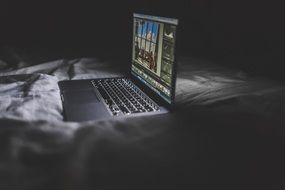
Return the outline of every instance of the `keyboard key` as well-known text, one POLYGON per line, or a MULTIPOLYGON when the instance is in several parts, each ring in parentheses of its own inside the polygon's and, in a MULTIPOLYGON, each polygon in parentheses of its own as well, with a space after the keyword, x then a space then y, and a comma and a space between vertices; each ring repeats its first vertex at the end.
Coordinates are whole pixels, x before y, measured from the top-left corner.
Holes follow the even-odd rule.
POLYGON ((140 113, 140 111, 138 110, 133 110, 135 111, 131 111, 131 113, 140 113))
POLYGON ((127 114, 128 113, 130 112, 123 106, 121 105, 118 106, 119 108, 122 112, 127 114))

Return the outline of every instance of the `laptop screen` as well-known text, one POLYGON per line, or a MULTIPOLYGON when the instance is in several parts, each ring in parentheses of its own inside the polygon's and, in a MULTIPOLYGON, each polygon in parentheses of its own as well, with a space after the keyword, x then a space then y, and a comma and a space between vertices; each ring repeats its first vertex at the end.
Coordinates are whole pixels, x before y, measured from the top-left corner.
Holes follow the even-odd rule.
POLYGON ((133 31, 133 42, 132 65, 131 72, 133 76, 134 76, 144 83, 165 100, 170 104, 174 88, 173 79, 174 75, 173 71, 174 67, 174 54, 176 31, 176 27, 178 23, 178 19, 174 19, 138 14, 134 14, 134 18, 133 22, 134 26, 133 31))

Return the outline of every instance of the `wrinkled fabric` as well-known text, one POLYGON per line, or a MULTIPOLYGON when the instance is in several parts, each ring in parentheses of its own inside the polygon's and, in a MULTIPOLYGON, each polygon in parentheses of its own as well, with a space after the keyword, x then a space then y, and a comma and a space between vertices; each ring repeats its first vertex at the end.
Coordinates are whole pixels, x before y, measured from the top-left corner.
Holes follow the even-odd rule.
POLYGON ((281 190, 285 185, 281 183, 282 173, 285 169, 283 150, 285 126, 283 119, 285 104, 285 90, 284 85, 264 78, 251 77, 240 71, 227 69, 208 62, 189 58, 179 58, 178 76, 176 86, 176 109, 171 113, 153 116, 130 118, 119 118, 111 120, 76 123, 63 121, 62 108, 57 82, 63 80, 96 78, 122 76, 124 70, 114 64, 93 58, 82 58, 71 60, 64 59, 20 68, 0 72, 0 189, 78 189, 82 190, 97 189, 184 189, 261 189, 274 186, 281 190))
MULTIPOLYGON (((63 80, 69 80, 112 77, 121 76, 125 73, 120 72, 119 68, 108 63, 92 58, 83 58, 72 60, 59 60, 0 73, 0 94, 1 110, 0 117, 5 118, 11 118, 15 117, 19 119, 34 120, 46 120, 53 121, 62 120, 62 107, 57 82, 63 80)), ((249 77, 240 71, 229 70, 206 62, 188 58, 182 58, 179 64, 179 71, 177 80, 176 97, 176 101, 178 105, 188 106, 195 105, 209 105, 223 102, 227 100, 235 101, 234 109, 242 109, 268 115, 279 113, 284 113, 284 98, 285 90, 284 86, 276 82, 261 78, 255 78, 249 77)))

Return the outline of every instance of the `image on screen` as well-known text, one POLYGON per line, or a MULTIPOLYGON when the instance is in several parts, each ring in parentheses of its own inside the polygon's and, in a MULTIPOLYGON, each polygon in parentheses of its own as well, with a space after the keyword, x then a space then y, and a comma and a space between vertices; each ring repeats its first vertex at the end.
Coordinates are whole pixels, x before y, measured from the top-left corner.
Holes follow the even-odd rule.
POLYGON ((132 59, 132 74, 134 75, 150 87, 157 93, 170 103, 171 99, 172 81, 174 58, 175 37, 177 21, 170 22, 164 18, 158 17, 149 17, 145 15, 136 17, 134 17, 133 54, 132 59))
POLYGON ((142 20, 138 20, 136 23, 135 42, 135 60, 140 64, 151 71, 157 74, 158 74, 157 60, 158 56, 158 48, 157 50, 158 43, 157 45, 158 40, 157 40, 159 28, 159 24, 154 22, 146 21, 142 20))

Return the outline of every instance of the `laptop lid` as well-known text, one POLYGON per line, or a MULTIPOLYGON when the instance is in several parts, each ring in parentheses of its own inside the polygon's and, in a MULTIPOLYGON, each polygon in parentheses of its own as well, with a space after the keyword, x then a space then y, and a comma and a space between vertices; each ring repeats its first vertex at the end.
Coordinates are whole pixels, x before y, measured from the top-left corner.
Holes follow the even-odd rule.
POLYGON ((135 82, 139 84, 147 94, 151 94, 151 98, 157 99, 170 107, 173 103, 175 94, 176 72, 175 50, 176 36, 176 31, 178 23, 177 19, 154 16, 139 14, 133 14, 133 37, 132 54, 131 77, 135 82))

